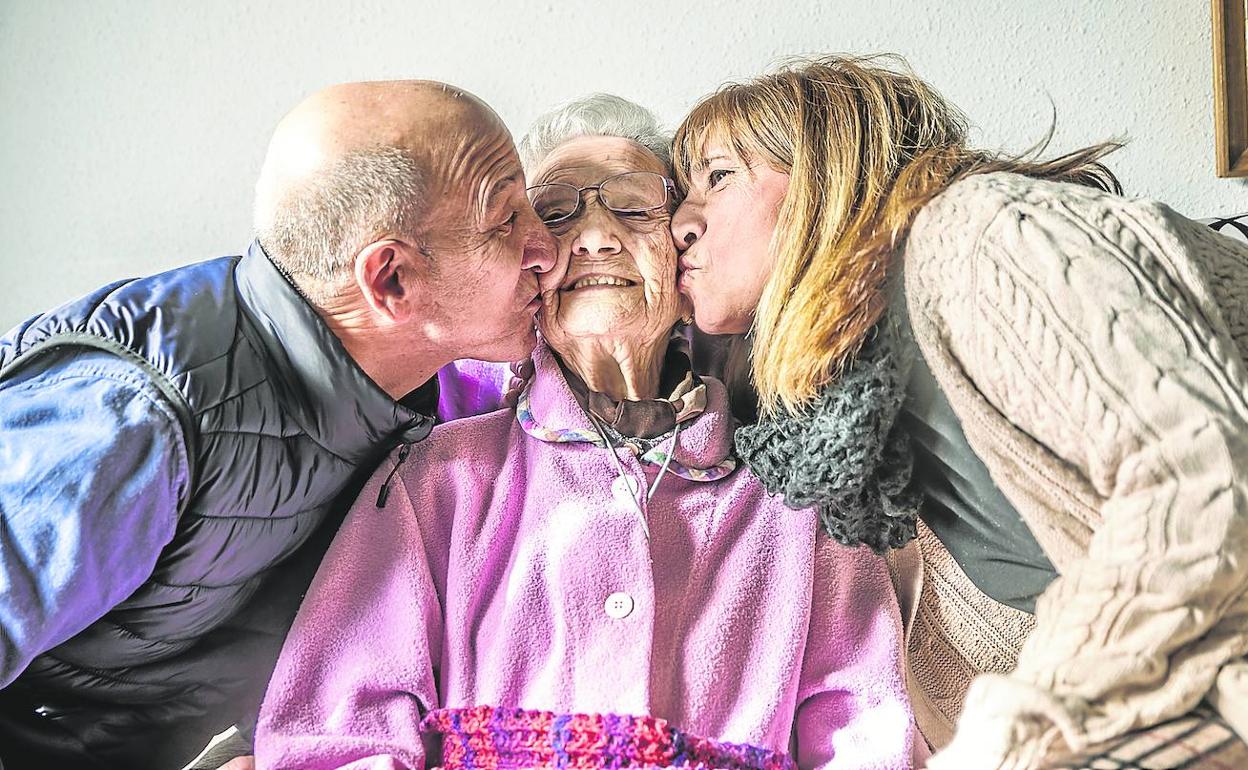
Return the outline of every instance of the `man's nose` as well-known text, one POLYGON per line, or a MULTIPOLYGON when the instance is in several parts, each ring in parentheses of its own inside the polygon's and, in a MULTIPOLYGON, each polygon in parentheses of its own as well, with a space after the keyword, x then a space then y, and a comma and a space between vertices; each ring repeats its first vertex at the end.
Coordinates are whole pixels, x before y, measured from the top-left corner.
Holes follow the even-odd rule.
POLYGON ((545 225, 537 217, 535 212, 530 208, 524 217, 528 230, 524 244, 521 267, 527 270, 531 269, 538 273, 546 273, 555 268, 557 261, 557 250, 555 240, 545 225))
POLYGON ((671 225, 672 238, 679 252, 686 250, 704 235, 706 226, 702 213, 700 205, 686 198, 677 209, 672 218, 671 225))

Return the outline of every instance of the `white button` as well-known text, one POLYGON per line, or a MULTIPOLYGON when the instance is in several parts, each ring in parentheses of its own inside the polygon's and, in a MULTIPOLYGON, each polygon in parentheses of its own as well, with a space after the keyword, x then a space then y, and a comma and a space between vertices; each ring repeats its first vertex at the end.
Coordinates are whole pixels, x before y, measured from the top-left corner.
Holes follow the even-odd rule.
POLYGON ((634 607, 634 600, 628 593, 622 592, 616 592, 607 597, 604 606, 605 613, 610 617, 614 619, 622 619, 628 616, 632 611, 634 607))
POLYGON ((614 496, 622 502, 632 505, 631 501, 637 500, 637 496, 640 486, 640 482, 628 475, 618 476, 612 484, 612 491, 614 496))

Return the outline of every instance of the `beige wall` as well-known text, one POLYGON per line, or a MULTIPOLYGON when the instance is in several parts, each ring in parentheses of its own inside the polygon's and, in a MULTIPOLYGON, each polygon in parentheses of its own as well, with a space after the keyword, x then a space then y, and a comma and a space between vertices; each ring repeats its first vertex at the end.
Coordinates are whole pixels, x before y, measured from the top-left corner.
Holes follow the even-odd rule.
POLYGON ((899 51, 970 115, 980 144, 1021 150, 1042 136, 1055 106, 1058 120, 1054 150, 1125 134, 1133 143, 1111 161, 1131 194, 1157 197, 1192 215, 1248 210, 1248 186, 1213 177, 1209 4, 1203 0, 1014 0, 744 2, 403 2, 399 0, 308 0, 279 2, 130 0, 0 0, 0 327, 106 281, 240 250, 249 238, 250 189, 270 129, 286 108, 311 89, 339 80, 424 76, 456 82, 486 98, 516 131, 553 103, 593 90, 613 91, 648 104, 672 124, 695 99, 725 80, 755 74, 782 55, 818 51, 899 51))

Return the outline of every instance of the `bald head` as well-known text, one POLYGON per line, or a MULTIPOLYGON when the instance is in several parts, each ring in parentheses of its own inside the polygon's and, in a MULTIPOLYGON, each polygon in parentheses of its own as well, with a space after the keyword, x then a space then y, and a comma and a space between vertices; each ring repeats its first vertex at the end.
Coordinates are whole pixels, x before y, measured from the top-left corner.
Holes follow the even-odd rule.
POLYGON ((452 86, 431 81, 389 81, 339 84, 312 94, 285 116, 274 131, 256 188, 255 229, 270 256, 285 268, 305 290, 319 291, 347 278, 354 254, 367 243, 382 238, 414 235, 454 167, 459 143, 481 136, 493 141, 507 133, 500 119, 482 100, 452 86))

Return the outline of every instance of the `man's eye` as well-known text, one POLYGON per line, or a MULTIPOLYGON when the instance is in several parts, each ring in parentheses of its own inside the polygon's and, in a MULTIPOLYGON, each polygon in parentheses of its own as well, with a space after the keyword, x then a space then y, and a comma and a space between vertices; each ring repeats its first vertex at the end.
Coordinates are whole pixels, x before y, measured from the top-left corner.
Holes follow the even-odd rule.
POLYGON ((499 231, 508 232, 518 219, 519 212, 514 210, 505 222, 497 228, 499 231))
POLYGON ((713 189, 726 177, 733 172, 727 169, 716 169, 709 172, 707 179, 707 184, 709 189, 713 189))

